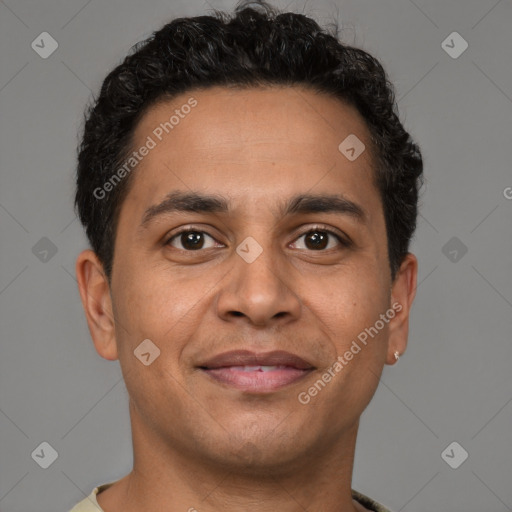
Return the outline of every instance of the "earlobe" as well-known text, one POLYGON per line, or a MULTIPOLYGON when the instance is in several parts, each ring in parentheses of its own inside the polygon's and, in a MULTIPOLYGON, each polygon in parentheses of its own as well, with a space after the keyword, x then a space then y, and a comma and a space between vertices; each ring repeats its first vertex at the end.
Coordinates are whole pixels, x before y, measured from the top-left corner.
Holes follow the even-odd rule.
POLYGON ((117 360, 118 356, 115 333, 115 325, 109 284, 102 265, 95 252, 91 250, 85 250, 79 254, 76 263, 76 274, 81 298, 90 332, 97 352, 104 358, 110 360, 117 360))
POLYGON ((395 316, 389 323, 389 334, 386 364, 395 364, 398 360, 396 353, 400 356, 405 352, 407 345, 409 325, 409 317, 411 308, 416 294, 418 262, 416 256, 409 252, 404 259, 401 265, 391 289, 391 302, 392 306, 395 311, 395 316))

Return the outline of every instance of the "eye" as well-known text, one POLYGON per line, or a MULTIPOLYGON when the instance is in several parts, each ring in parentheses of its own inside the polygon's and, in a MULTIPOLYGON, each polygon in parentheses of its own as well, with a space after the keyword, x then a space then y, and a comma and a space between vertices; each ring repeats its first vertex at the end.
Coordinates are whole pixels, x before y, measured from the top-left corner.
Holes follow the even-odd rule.
POLYGON ((208 248, 214 247, 216 245, 210 245, 209 247, 205 247, 205 236, 214 241, 216 240, 204 231, 191 229, 185 229, 175 234, 170 238, 166 241, 165 245, 170 245, 179 249, 187 251, 193 251, 208 248), (172 243, 175 241, 182 245, 182 247, 177 247, 172 243))
MULTIPOLYGON (((180 250, 191 252, 215 247, 216 240, 210 235, 204 231, 197 229, 191 229, 190 227, 181 230, 170 237, 164 244, 169 245, 180 250), (205 244, 205 237, 212 241, 209 246, 205 244), (182 245, 177 247, 176 244, 182 245)), ((304 247, 298 247, 296 242, 292 244, 296 249, 306 249, 316 251, 328 250, 336 247, 336 242, 333 246, 330 242, 334 238, 342 247, 349 247, 352 243, 340 234, 330 229, 319 226, 311 229, 301 235, 296 240, 305 237, 304 247)))
MULTIPOLYGON (((346 240, 339 234, 329 229, 320 227, 316 227, 299 236, 298 240, 301 238, 305 237, 304 243, 305 247, 293 247, 300 249, 308 249, 316 251, 335 248, 336 244, 329 246, 330 239, 334 238, 340 244, 345 247, 350 246, 350 242, 346 240)), ((295 242, 293 245, 297 245, 295 242)))

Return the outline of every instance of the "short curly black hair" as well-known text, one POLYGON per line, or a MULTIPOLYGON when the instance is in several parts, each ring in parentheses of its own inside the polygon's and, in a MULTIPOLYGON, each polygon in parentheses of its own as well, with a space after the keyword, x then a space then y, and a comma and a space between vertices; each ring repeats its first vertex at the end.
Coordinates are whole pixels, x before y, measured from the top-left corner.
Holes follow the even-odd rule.
POLYGON ((117 224, 121 205, 129 189, 132 175, 127 176, 103 198, 97 192, 109 179, 132 151, 133 135, 138 122, 150 106, 164 99, 171 99, 184 92, 216 86, 247 88, 274 85, 305 86, 354 106, 365 120, 370 132, 376 184, 382 200, 387 233, 390 273, 393 282, 416 228, 419 190, 423 182, 423 163, 420 150, 399 121, 394 89, 379 61, 363 50, 341 43, 338 37, 338 26, 334 24, 335 33, 321 28, 313 19, 301 14, 280 11, 263 1, 240 1, 232 16, 214 9, 214 16, 201 16, 175 19, 133 47, 129 55, 104 79, 99 96, 86 110, 83 136, 78 149, 77 184, 75 206, 93 249, 102 263, 109 282, 111 277, 117 224))

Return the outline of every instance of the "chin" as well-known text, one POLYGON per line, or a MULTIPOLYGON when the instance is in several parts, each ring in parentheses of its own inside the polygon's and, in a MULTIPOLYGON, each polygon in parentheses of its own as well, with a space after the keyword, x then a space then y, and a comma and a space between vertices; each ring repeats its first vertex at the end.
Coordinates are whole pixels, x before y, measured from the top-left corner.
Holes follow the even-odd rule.
POLYGON ((244 475, 256 477, 270 476, 274 477, 291 472, 300 460, 304 460, 307 451, 304 442, 298 444, 295 436, 278 434, 270 429, 264 432, 259 431, 259 435, 248 435, 244 438, 241 434, 233 435, 221 442, 213 443, 216 449, 215 453, 210 453, 212 461, 215 465, 224 466, 227 470, 234 471, 239 475, 244 475))

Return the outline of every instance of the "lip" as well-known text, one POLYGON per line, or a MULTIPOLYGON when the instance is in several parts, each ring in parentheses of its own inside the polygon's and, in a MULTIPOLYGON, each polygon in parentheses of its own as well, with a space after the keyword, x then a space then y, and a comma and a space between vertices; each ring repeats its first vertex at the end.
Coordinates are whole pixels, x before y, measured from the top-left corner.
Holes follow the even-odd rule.
POLYGON ((265 393, 273 392, 302 379, 315 369, 312 365, 297 355, 283 351, 275 351, 263 353, 256 353, 246 350, 236 350, 220 354, 199 365, 199 369, 217 382, 246 392, 265 393), (271 366, 276 368, 261 370, 261 366, 271 366), (248 369, 243 367, 254 367, 248 369))
POLYGON ((248 350, 234 350, 219 354, 199 365, 200 368, 214 369, 223 367, 244 366, 255 366, 259 365, 268 366, 285 366, 302 370, 309 370, 315 368, 311 364, 295 354, 281 350, 259 353, 252 352, 248 350))

